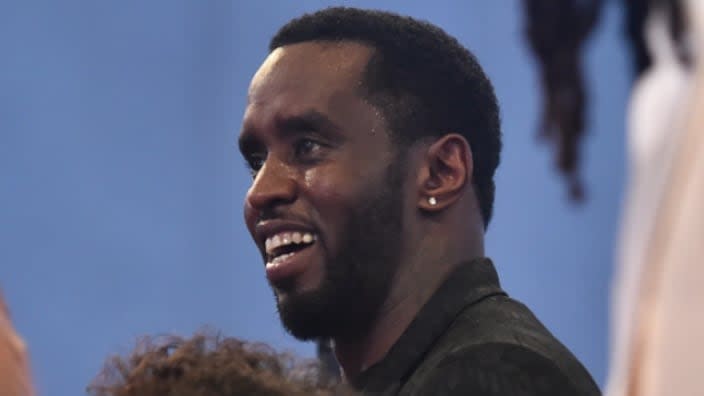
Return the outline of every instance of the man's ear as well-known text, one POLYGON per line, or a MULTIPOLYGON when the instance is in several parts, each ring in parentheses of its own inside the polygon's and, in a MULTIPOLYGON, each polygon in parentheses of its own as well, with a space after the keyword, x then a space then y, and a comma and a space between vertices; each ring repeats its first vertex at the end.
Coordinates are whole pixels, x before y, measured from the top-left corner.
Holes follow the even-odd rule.
POLYGON ((461 197, 465 185, 471 181, 473 169, 473 161, 471 149, 466 139, 459 134, 454 133, 443 136, 432 143, 428 148, 418 176, 418 207, 429 212, 439 211, 451 205, 461 197))

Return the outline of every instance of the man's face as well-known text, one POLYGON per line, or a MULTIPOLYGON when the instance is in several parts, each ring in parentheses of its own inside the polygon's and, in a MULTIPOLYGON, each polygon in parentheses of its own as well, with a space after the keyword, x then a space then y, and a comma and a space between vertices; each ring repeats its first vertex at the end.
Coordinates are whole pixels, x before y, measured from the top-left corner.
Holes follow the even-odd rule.
POLYGON ((363 71, 372 52, 368 47, 353 43, 323 43, 309 42, 282 47, 272 52, 251 82, 239 147, 253 170, 254 180, 245 200, 244 211, 246 224, 264 258, 267 277, 276 295, 278 309, 284 326, 295 336, 302 339, 318 337, 344 337, 364 330, 374 318, 387 295, 398 264, 401 237, 404 171, 402 155, 392 148, 386 124, 381 113, 361 96, 360 89, 363 71))

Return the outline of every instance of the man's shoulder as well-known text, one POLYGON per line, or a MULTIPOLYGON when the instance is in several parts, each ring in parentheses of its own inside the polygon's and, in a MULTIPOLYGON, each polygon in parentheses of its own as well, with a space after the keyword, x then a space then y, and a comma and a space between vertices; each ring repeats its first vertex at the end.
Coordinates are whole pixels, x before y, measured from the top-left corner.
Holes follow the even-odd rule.
POLYGON ((519 345, 542 354, 551 354, 555 352, 566 352, 566 349, 525 305, 505 295, 499 295, 486 298, 463 309, 439 342, 437 346, 445 344, 449 347, 469 347, 474 345, 491 344, 514 344, 519 345))
POLYGON ((534 350, 515 343, 493 343, 476 344, 457 348, 438 359, 431 365, 423 365, 407 384, 401 394, 410 396, 431 394, 442 396, 464 395, 499 396, 509 395, 516 396, 542 396, 561 395, 598 396, 600 392, 593 382, 584 384, 580 381, 576 381, 553 360, 534 350))
MULTIPOLYGON (((523 304, 504 296, 492 296, 469 306, 461 312, 445 334, 436 342, 410 380, 408 389, 439 389, 434 394, 451 396, 454 392, 493 395, 550 395, 555 394, 598 395, 599 391, 591 376, 567 348, 558 341, 523 304)), ((414 391, 408 394, 424 394, 414 391)))

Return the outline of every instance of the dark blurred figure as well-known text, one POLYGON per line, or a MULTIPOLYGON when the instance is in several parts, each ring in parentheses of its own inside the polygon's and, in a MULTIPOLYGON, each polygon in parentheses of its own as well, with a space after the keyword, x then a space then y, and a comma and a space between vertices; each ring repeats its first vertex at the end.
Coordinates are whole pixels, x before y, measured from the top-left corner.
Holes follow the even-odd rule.
POLYGON ((188 339, 176 337, 143 338, 129 356, 115 356, 108 359, 102 371, 87 389, 89 395, 94 396, 323 396, 352 395, 348 391, 334 386, 321 384, 320 371, 317 363, 298 360, 290 354, 277 353, 264 344, 248 343, 237 339, 222 337, 202 332, 188 339))
POLYGON ((584 132, 586 93, 582 73, 581 49, 596 23, 602 6, 603 0, 523 0, 526 19, 526 34, 528 41, 538 60, 543 89, 543 101, 541 122, 538 135, 557 148, 556 161, 559 170, 568 178, 570 197, 576 200, 581 200, 584 194, 583 187, 578 172, 579 155, 578 144, 584 132))
POLYGON ((687 64, 691 62, 691 55, 685 37, 687 25, 682 0, 624 0, 625 12, 625 31, 632 57, 633 68, 635 77, 641 76, 652 64, 652 55, 646 45, 645 32, 645 24, 648 16, 655 8, 661 8, 667 15, 670 34, 681 62, 687 64))
MULTIPOLYGON (((578 202, 585 196, 584 186, 579 175, 580 143, 585 131, 588 106, 588 89, 585 85, 582 67, 583 47, 597 25, 605 2, 601 0, 523 0, 526 38, 537 60, 542 83, 543 97, 542 114, 539 129, 539 136, 555 148, 556 165, 568 181, 570 198, 578 202)), ((678 55, 686 62, 689 56, 684 37, 685 21, 680 0, 622 0, 625 11, 625 32, 633 58, 633 67, 636 78, 651 65, 651 55, 645 43, 644 28, 646 17, 653 8, 666 5, 672 36, 677 45, 678 55)))
POLYGON ((510 298, 501 288, 493 262, 484 255, 484 233, 492 217, 495 188, 493 175, 499 163, 501 144, 499 112, 493 88, 473 54, 435 25, 390 13, 349 8, 331 8, 294 19, 279 30, 270 43, 270 53, 251 81, 239 146, 254 176, 244 206, 246 224, 262 255, 266 276, 274 291, 282 323, 290 333, 301 340, 332 339, 334 352, 347 382, 366 395, 599 395, 599 390, 587 371, 523 304, 510 298))

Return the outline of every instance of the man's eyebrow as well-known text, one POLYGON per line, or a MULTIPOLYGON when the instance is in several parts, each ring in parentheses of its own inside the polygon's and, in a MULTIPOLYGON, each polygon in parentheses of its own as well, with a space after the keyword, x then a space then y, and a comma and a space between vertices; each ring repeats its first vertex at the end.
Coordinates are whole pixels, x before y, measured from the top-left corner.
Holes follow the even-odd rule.
MULTIPOLYGON (((295 115, 278 117, 275 121, 277 132, 282 135, 288 135, 313 131, 311 132, 327 133, 335 135, 339 135, 340 127, 328 117, 322 113, 316 110, 309 110, 303 113, 295 115)), ((245 126, 240 133, 238 142, 240 153, 245 154, 257 150, 261 143, 255 132, 250 128, 245 126)))
POLYGON ((310 110, 301 114, 292 116, 282 117, 276 120, 277 129, 285 134, 290 133, 311 131, 336 133, 340 130, 339 126, 332 121, 329 117, 318 111, 314 110, 310 110))
POLYGON ((252 152, 258 144, 258 139, 245 127, 240 133, 238 140, 238 146, 241 154, 246 155, 252 152))

